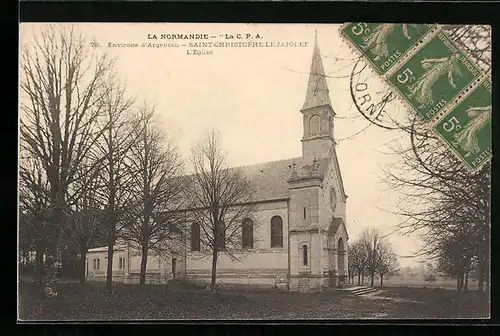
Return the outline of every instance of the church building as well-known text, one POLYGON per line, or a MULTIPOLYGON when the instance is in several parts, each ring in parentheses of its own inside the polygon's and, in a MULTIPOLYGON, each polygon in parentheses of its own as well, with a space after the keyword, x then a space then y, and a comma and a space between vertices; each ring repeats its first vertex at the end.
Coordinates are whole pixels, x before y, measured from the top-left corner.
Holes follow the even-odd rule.
MULTIPOLYGON (((331 103, 319 47, 316 38, 305 99, 300 111, 303 120, 302 155, 295 158, 239 167, 255 186, 255 199, 258 223, 253 223, 252 219, 244 219, 241 247, 242 252, 237 261, 219 253, 217 265, 217 284, 263 287, 294 291, 315 290, 338 286, 342 282, 347 281, 348 264, 347 253, 346 203, 347 199, 342 180, 334 137, 334 122, 335 112, 331 103)), ((153 255, 148 256, 146 283, 164 283, 173 278, 208 284, 211 279, 211 254, 200 242, 200 228, 192 224, 187 243, 174 254, 166 258, 153 255)), ((141 257, 140 252, 125 244, 115 246, 113 272, 115 281, 130 283, 138 283, 141 257)), ((87 258, 87 280, 92 281, 105 281, 107 247, 90 249, 87 258)))

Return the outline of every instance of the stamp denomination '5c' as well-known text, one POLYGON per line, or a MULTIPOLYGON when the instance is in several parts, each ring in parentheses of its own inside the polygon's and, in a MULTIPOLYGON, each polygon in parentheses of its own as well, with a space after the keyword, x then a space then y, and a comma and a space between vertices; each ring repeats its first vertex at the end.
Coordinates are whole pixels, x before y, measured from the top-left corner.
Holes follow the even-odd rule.
POLYGON ((417 52, 397 69, 388 79, 393 86, 413 109, 426 121, 430 121, 452 101, 456 96, 470 85, 474 80, 480 76, 480 69, 472 63, 468 57, 464 54, 444 32, 440 32, 435 36, 417 52))
POLYGON ((492 157, 491 127, 492 101, 491 83, 487 78, 466 96, 461 102, 448 111, 448 113, 434 125, 433 129, 440 137, 450 145, 455 153, 465 162, 469 169, 474 170, 479 168, 492 157))
POLYGON ((372 65, 377 73, 382 74, 386 74, 392 66, 420 40, 424 35, 430 31, 433 25, 429 24, 418 24, 368 23, 349 23, 344 26, 341 33, 361 52, 372 65))

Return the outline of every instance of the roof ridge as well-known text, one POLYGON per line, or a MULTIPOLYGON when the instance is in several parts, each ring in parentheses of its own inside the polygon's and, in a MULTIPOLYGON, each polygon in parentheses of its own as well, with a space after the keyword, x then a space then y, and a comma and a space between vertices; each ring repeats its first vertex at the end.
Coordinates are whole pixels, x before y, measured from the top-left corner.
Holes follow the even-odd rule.
POLYGON ((284 161, 301 160, 304 158, 301 156, 297 157, 296 157, 284 159, 276 160, 261 162, 250 164, 238 166, 234 166, 233 168, 243 168, 255 166, 263 165, 281 162, 284 161))

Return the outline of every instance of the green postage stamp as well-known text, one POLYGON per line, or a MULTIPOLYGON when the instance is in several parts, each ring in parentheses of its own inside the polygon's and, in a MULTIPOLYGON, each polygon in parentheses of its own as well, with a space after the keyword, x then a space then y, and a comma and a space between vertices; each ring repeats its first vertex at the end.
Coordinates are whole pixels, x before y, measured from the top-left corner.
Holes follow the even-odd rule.
POLYGON ((412 108, 426 121, 431 121, 441 110, 470 85, 481 75, 480 69, 475 65, 469 59, 444 32, 439 32, 406 61, 402 64, 388 77, 389 81, 407 103, 412 108))
POLYGON ((348 23, 342 29, 342 35, 349 40, 354 47, 365 56, 365 57, 372 65, 376 72, 382 75, 387 73, 391 68, 401 57, 415 46, 419 40, 431 30, 436 25, 426 24, 418 24, 368 23, 348 23))
POLYGON ((410 109, 417 113, 465 164, 469 170, 475 171, 492 157, 491 141, 491 128, 492 100, 491 82, 471 60, 438 25, 426 24, 348 23, 341 28, 341 35, 360 53, 379 75, 383 76, 393 90, 410 109))
POLYGON ((491 80, 485 79, 481 84, 471 91, 463 100, 452 106, 444 116, 434 125, 433 129, 444 141, 450 145, 453 150, 466 164, 470 170, 475 170, 481 167, 481 165, 490 159, 492 155, 491 128, 492 100, 491 80))

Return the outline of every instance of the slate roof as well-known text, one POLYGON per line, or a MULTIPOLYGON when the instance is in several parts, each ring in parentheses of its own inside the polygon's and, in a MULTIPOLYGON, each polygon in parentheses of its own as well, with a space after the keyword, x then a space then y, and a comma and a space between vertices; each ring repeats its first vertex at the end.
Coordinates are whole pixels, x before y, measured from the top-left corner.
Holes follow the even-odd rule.
MULTIPOLYGON (((274 161, 251 165, 238 167, 249 180, 251 181, 255 188, 254 201, 260 201, 289 198, 289 186, 287 181, 291 177, 292 171, 292 165, 296 163, 295 170, 299 176, 309 174, 310 171, 308 167, 312 162, 306 161, 301 157, 282 160, 274 161)), ((324 178, 328 163, 328 159, 324 159, 319 162, 318 174, 324 178)))
POLYGON ((317 40, 317 33, 316 33, 314 49, 313 53, 308 84, 306 96, 304 104, 302 110, 308 109, 314 107, 326 105, 331 105, 330 97, 322 60, 319 47, 317 40))

